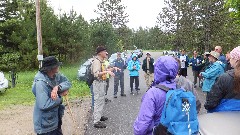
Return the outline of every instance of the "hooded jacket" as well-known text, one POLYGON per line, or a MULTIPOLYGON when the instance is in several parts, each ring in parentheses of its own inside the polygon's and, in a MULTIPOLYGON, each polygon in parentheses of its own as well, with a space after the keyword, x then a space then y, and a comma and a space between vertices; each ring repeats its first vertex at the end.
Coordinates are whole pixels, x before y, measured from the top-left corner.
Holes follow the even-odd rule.
POLYGON ((202 75, 204 79, 202 89, 202 91, 207 92, 209 92, 211 89, 216 80, 220 75, 224 73, 225 65, 225 64, 220 61, 217 61, 215 62, 211 65, 203 72, 201 72, 202 75))
POLYGON ((161 115, 164 105, 166 97, 166 92, 157 88, 153 86, 159 84, 160 84, 170 88, 176 89, 176 84, 174 80, 176 77, 178 69, 178 64, 176 60, 173 57, 169 56, 161 56, 154 65, 154 81, 153 85, 145 94, 142 98, 142 101, 139 113, 135 121, 134 126, 134 134, 137 135, 151 135, 152 133, 153 127, 157 125, 161 116, 161 115))
POLYGON ((213 86, 210 92, 207 96, 205 105, 204 106, 208 111, 209 112, 213 112, 230 111, 240 111, 240 94, 238 94, 234 93, 233 83, 234 79, 234 69, 232 69, 221 75, 213 86))
POLYGON ((138 60, 137 61, 138 58, 136 54, 133 54, 132 56, 132 60, 128 62, 128 67, 127 67, 130 72, 129 75, 132 76, 139 76, 139 72, 138 72, 140 69, 140 64, 138 60), (136 69, 133 69, 133 66, 136 66, 136 69), (134 62, 133 58, 136 57, 136 59, 134 62))
POLYGON ((59 85, 60 91, 64 91, 70 89, 71 85, 71 84, 66 77, 60 74, 56 74, 54 78, 55 79, 51 79, 46 75, 39 71, 35 76, 34 81, 32 87, 32 91, 35 96, 36 99, 34 109, 33 115, 34 129, 37 134, 41 134, 49 132, 54 130, 58 128, 58 123, 61 118, 62 118, 64 111, 64 106, 60 103, 62 103, 62 97, 60 96, 55 100, 51 99, 51 92, 54 86, 55 86, 59 85))

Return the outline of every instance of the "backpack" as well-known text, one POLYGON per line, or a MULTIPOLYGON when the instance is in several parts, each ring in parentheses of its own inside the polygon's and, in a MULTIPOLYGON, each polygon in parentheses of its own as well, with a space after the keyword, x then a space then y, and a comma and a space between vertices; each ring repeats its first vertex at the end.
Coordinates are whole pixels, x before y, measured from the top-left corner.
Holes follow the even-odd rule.
MULTIPOLYGON (((92 73, 92 64, 94 60, 90 63, 90 64, 86 66, 86 74, 85 72, 86 80, 86 84, 90 87, 92 84, 95 79, 96 81, 96 79, 92 73)), ((98 58, 95 59, 99 60, 101 62, 98 58)))
POLYGON ((189 135, 198 134, 199 126, 198 120, 197 117, 196 103, 196 99, 192 92, 188 91, 185 90, 181 88, 179 89, 173 90, 165 86, 158 85, 154 87, 156 87, 163 90, 167 92, 166 97, 166 99, 160 120, 159 119, 159 124, 153 130, 153 134, 156 135, 164 135, 168 134, 181 135, 189 135))
POLYGON ((92 61, 90 64, 86 66, 86 74, 85 72, 86 80, 86 84, 90 87, 92 84, 94 80, 95 79, 93 74, 92 73, 92 69, 91 71, 92 67, 92 61))

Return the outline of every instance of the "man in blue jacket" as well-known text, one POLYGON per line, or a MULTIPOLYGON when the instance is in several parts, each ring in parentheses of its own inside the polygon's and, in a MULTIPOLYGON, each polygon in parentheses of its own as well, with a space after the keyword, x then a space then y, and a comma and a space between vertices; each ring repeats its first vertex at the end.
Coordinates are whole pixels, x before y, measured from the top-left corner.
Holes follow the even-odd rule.
MULTIPOLYGON (((190 60, 191 65, 192 63, 192 68, 194 79, 194 86, 196 89, 197 79, 198 77, 199 79, 200 69, 201 71, 202 58, 199 56, 198 55, 197 51, 195 51, 193 52, 193 56, 190 60)), ((200 80, 199 81, 200 83, 200 80)), ((200 84, 199 85, 200 87, 200 84)))
POLYGON ((137 60, 138 58, 136 54, 134 52, 132 55, 132 60, 128 62, 128 67, 127 67, 130 72, 129 74, 130 76, 130 82, 131 94, 133 94, 133 83, 135 79, 135 89, 137 92, 137 94, 140 89, 139 88, 139 76, 140 64, 138 60, 137 60))
POLYGON ((35 132, 39 135, 62 135, 61 124, 62 126, 62 118, 64 111, 64 105, 62 105, 62 100, 63 102, 62 96, 64 96, 68 94, 68 90, 70 89, 71 85, 71 84, 68 79, 64 76, 58 73, 59 71, 59 67, 61 64, 54 56, 50 56, 45 58, 44 58, 42 67, 41 67, 39 71, 35 76, 34 81, 32 87, 32 91, 36 98, 33 115, 34 128, 35 132))
POLYGON ((114 98, 117 98, 117 95, 119 83, 120 80, 121 93, 121 96, 126 96, 126 94, 124 94, 124 70, 126 67, 125 61, 121 58, 121 53, 118 52, 117 55, 117 59, 113 61, 114 65, 113 66, 118 68, 120 70, 115 70, 114 83, 114 98))
POLYGON ((227 63, 226 58, 222 52, 222 47, 220 46, 216 46, 215 48, 215 52, 217 52, 221 55, 219 57, 219 61, 220 61, 225 64, 227 63))

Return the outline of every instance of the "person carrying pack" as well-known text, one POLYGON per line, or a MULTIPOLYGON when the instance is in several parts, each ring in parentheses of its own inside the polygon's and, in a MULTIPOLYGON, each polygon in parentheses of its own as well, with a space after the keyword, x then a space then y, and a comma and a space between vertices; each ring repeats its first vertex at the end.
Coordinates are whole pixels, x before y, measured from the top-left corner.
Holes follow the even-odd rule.
POLYGON ((164 126, 165 131, 170 133, 174 127, 169 128, 170 124, 172 118, 176 118, 179 119, 173 125, 179 123, 176 127, 175 131, 181 131, 181 133, 185 131, 189 133, 189 122, 190 122, 191 133, 195 133, 195 131, 198 131, 198 123, 192 124, 194 119, 196 119, 196 115, 192 119, 192 113, 197 114, 195 98, 191 92, 186 92, 182 89, 177 89, 177 84, 175 80, 180 66, 176 59, 170 56, 161 56, 154 65, 154 81, 151 87, 145 94, 142 98, 142 101, 139 113, 134 123, 134 135, 152 135, 154 130, 154 133, 159 134, 155 129, 159 126, 162 121, 164 126), (174 99, 178 102, 177 106, 173 109, 174 105, 171 100, 168 102, 166 102, 166 98, 167 100, 173 92, 175 94, 170 99, 174 99), (159 86, 163 86, 171 90, 167 92, 163 89, 157 87, 159 86), (184 116, 177 115, 180 111, 187 118, 184 117, 184 121, 180 118, 184 116), (188 96, 179 100, 182 94, 187 94, 188 96), (172 117, 169 114, 169 109, 172 110, 170 114, 176 114, 172 117), (182 103, 184 103, 185 109, 181 108, 182 103), (163 105, 169 103, 170 107, 165 107, 169 105, 163 105), (184 125, 178 125, 182 121, 184 125), (188 111, 189 104, 190 102, 190 111, 188 111), (188 115, 190 117, 189 121, 188 120, 188 115), (195 107, 195 112, 194 110, 195 107))

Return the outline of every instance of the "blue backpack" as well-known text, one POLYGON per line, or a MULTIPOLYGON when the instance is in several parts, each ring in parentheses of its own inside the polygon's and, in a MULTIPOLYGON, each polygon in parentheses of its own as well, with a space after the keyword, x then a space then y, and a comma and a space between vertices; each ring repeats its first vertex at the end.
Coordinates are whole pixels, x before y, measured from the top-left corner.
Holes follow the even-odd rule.
POLYGON ((192 92, 181 89, 172 90, 164 86, 157 86, 157 88, 159 88, 167 92, 166 97, 166 99, 162 113, 159 124, 154 130, 156 130, 152 133, 159 135, 163 134, 184 135, 191 135, 198 134, 199 129, 199 125, 197 117, 196 100, 196 99, 192 92))

